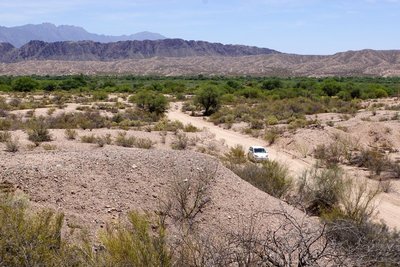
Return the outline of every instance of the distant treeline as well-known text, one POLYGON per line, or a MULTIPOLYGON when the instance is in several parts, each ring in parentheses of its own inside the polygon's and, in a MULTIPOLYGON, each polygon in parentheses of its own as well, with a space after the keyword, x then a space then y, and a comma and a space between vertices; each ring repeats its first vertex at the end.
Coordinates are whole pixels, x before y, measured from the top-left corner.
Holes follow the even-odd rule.
POLYGON ((6 92, 59 91, 88 92, 96 91, 129 93, 133 93, 142 90, 156 91, 165 94, 194 94, 202 88, 211 86, 222 95, 230 95, 247 98, 265 98, 280 99, 300 97, 314 97, 323 96, 336 97, 346 101, 353 99, 362 99, 379 98, 391 96, 397 96, 400 90, 400 77, 383 78, 379 77, 353 77, 305 78, 247 77, 207 77, 202 75, 185 77, 129 76, 98 76, 70 75, 68 76, 0 76, 0 91, 6 92))

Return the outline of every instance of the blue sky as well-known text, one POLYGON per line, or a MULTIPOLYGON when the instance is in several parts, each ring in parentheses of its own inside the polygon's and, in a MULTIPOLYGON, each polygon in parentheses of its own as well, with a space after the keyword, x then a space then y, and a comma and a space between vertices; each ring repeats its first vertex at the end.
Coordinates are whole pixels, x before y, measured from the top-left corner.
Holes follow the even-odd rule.
POLYGON ((400 49, 400 0, 245 0, 102 0, 71 0, 65 1, 43 0, 0 0, 0 26, 11 26, 49 22, 59 25, 63 24, 81 26, 90 32, 111 35, 129 34, 147 30, 160 33, 168 37, 181 38, 189 40, 201 40, 231 44, 241 44, 272 48, 283 52, 303 54, 332 54, 336 52, 369 48, 374 49, 400 49))

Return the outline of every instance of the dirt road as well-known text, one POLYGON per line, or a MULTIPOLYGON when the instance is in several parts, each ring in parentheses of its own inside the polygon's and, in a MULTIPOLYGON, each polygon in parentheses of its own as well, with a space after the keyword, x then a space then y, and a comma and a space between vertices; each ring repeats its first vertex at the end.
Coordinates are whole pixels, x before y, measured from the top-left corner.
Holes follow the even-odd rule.
MULTIPOLYGON (((296 178, 305 170, 312 166, 312 160, 308 161, 294 157, 285 151, 273 148, 267 146, 266 142, 260 139, 255 138, 230 130, 219 127, 205 120, 201 117, 194 117, 186 114, 181 111, 182 103, 175 103, 168 113, 168 118, 171 120, 178 120, 185 124, 191 123, 193 125, 199 128, 207 128, 210 132, 214 134, 217 140, 224 139, 226 144, 230 147, 240 144, 246 149, 252 145, 262 145, 267 147, 270 158, 278 161, 287 165, 290 170, 293 177, 296 178)), ((393 186, 395 190, 390 193, 383 193, 378 196, 377 201, 377 219, 382 220, 390 227, 400 229, 400 193, 400 182, 396 181, 393 186)), ((372 185, 372 181, 366 180, 372 185)))
POLYGON ((205 120, 201 117, 195 117, 184 114, 181 110, 182 103, 174 103, 174 106, 169 110, 168 115, 169 120, 176 120, 180 121, 185 124, 190 123, 200 129, 207 128, 211 133, 215 134, 215 138, 218 140, 223 139, 225 140, 225 144, 230 147, 234 147, 236 145, 242 145, 246 149, 253 145, 261 145, 267 147, 270 159, 276 160, 287 165, 290 170, 292 174, 297 176, 305 170, 310 167, 310 164, 300 159, 292 158, 294 157, 286 152, 275 149, 267 146, 266 142, 260 139, 255 138, 236 132, 219 127, 205 120))

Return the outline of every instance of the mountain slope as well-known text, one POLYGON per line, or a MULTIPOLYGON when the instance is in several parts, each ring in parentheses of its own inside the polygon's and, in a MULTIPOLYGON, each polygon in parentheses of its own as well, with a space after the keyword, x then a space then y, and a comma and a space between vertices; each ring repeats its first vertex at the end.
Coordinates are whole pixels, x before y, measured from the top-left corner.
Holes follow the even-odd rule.
POLYGON ((32 41, 20 48, 16 48, 7 43, 0 43, 0 63, 0 74, 18 75, 23 74, 39 74, 37 75, 82 73, 89 74, 133 74, 146 75, 150 74, 159 75, 246 75, 303 76, 400 76, 400 50, 377 51, 373 50, 349 51, 327 56, 310 56, 281 53, 272 49, 235 45, 226 45, 201 41, 187 41, 179 39, 165 39, 153 41, 123 41, 111 43, 101 43, 89 41, 48 43, 40 41, 32 41), (42 60, 40 64, 36 64, 38 60, 42 60))
POLYGON ((270 49, 236 45, 225 45, 217 43, 212 43, 200 41, 187 41, 179 39, 165 39, 153 41, 148 40, 142 41, 124 41, 112 43, 101 43, 89 41, 69 42, 60 42, 48 43, 41 41, 31 41, 20 48, 12 48, 10 44, 0 44, 0 49, 5 50, 0 55, 0 62, 15 62, 27 60, 58 60, 79 61, 96 60, 105 61, 127 59, 139 59, 155 57, 180 57, 203 56, 231 56, 258 55, 262 54, 279 53, 270 49))
POLYGON ((29 24, 28 25, 13 27, 0 27, 0 42, 4 42, 9 43, 16 47, 20 47, 32 40, 38 40, 47 42, 70 41, 78 41, 89 40, 104 43, 131 40, 154 40, 165 39, 165 37, 157 33, 145 32, 141 32, 130 35, 114 36, 100 35, 87 32, 86 30, 80 27, 65 25, 56 26, 56 25, 49 23, 45 23, 37 25, 29 24))
MULTIPOLYGON (((283 54, 274 54, 232 57, 228 56, 201 56, 179 57, 157 57, 137 59, 115 60, 106 62, 97 60, 87 61, 70 61, 42 60, 39 65, 37 60, 30 60, 7 64, 0 64, 0 74, 7 75, 28 75, 35 74, 39 75, 80 74, 125 74, 148 75, 165 75, 169 76, 186 75, 225 75, 229 76, 238 75, 269 76, 393 76, 400 76, 400 51, 379 51, 365 50, 363 51, 353 51, 341 53, 330 56, 307 56, 283 54)), ((0 45, 0 50, 9 48, 0 45)))

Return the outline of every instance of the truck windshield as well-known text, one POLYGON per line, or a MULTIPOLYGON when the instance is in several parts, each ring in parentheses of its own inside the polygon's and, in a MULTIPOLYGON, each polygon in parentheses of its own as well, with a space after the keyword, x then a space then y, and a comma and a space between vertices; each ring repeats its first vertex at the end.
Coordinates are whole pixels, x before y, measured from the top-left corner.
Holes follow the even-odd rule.
POLYGON ((266 153, 265 149, 263 148, 255 148, 254 151, 256 153, 266 153))

